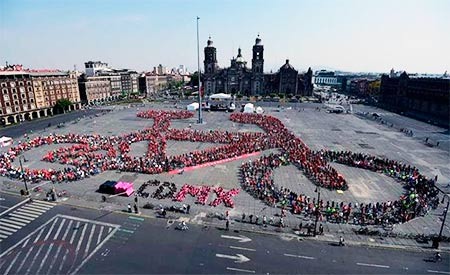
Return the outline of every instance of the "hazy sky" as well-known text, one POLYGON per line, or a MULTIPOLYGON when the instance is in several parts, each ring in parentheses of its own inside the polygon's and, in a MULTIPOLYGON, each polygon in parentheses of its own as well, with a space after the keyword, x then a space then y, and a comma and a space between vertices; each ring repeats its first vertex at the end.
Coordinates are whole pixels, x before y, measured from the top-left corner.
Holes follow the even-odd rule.
POLYGON ((241 47, 244 58, 251 64, 251 48, 259 32, 265 47, 265 71, 276 70, 289 58, 292 65, 300 70, 322 67, 352 71, 368 71, 387 72, 392 68, 409 72, 440 73, 450 69, 450 0, 351 0, 310 0, 237 0, 233 1, 199 0, 76 0, 0 0, 0 63, 18 63, 33 68, 49 68, 72 69, 74 64, 80 69, 84 68, 83 62, 90 60, 101 60, 115 67, 148 70, 161 63, 169 67, 185 64, 191 71, 197 68, 196 41, 196 15, 200 17, 200 34, 201 62, 203 62, 203 49, 210 34, 215 44, 220 67, 228 66, 231 58, 237 54, 237 47, 241 47))

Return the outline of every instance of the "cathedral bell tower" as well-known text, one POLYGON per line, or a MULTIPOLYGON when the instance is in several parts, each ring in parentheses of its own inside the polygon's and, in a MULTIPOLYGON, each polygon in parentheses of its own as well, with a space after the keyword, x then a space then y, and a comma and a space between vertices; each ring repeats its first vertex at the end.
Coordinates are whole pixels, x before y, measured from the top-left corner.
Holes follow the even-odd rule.
POLYGON ((253 46, 252 69, 252 85, 251 89, 252 91, 252 95, 258 95, 262 93, 264 77, 264 59, 263 55, 264 49, 262 42, 258 33, 258 35, 255 41, 255 45, 253 46))
POLYGON ((204 49, 204 57, 205 55, 204 64, 204 74, 207 75, 212 75, 217 72, 217 68, 218 66, 217 64, 216 49, 213 45, 213 40, 212 42, 211 37, 210 36, 207 42, 207 46, 204 49))
POLYGON ((213 40, 212 42, 211 37, 210 36, 207 42, 207 46, 204 49, 204 72, 202 80, 205 93, 208 95, 215 93, 216 88, 215 81, 215 74, 217 73, 218 69, 217 59, 216 54, 216 49, 213 45, 213 40))

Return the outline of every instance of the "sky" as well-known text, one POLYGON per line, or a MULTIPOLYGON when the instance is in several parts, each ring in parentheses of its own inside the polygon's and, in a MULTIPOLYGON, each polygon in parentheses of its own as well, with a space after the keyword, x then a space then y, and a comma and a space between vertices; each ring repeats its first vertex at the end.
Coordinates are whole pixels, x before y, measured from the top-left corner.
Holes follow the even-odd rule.
POLYGON ((443 73, 450 68, 450 0, 245 0, 76 0, 0 0, 0 64, 21 64, 29 68, 44 68, 73 69, 75 64, 78 70, 84 70, 84 61, 97 60, 109 63, 112 67, 148 71, 159 64, 172 68, 182 64, 192 71, 197 69, 196 17, 199 16, 201 65, 203 62, 203 49, 210 34, 214 43, 220 68, 229 66, 231 58, 237 55, 237 48, 241 46, 243 56, 251 67, 252 47, 258 32, 264 45, 265 71, 276 71, 289 59, 291 64, 299 70, 324 68, 356 72, 387 72, 392 68, 413 73, 443 73))

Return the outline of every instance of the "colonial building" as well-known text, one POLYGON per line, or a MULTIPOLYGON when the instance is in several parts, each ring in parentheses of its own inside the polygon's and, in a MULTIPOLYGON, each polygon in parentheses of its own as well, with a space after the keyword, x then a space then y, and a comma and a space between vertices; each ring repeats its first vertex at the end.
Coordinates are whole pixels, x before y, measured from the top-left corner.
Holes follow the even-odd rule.
POLYGON ((86 77, 88 76, 84 76, 79 79, 79 85, 80 95, 81 101, 85 104, 99 104, 111 100, 111 88, 110 81, 106 77, 98 76, 86 77))
POLYGON ((449 106, 450 94, 450 78, 443 77, 441 78, 417 77, 409 76, 405 71, 398 77, 391 77, 387 75, 383 75, 381 79, 380 94, 380 104, 386 108, 395 111, 420 119, 427 121, 434 121, 448 128, 450 112, 449 106))
POLYGON ((221 69, 218 65, 217 58, 217 49, 213 46, 213 42, 210 37, 207 42, 207 46, 204 49, 204 74, 202 80, 203 85, 206 95, 217 93, 223 93, 240 94, 248 96, 261 95, 267 95, 273 93, 289 95, 312 95, 312 70, 310 69, 304 74, 299 74, 290 63, 288 59, 276 74, 264 74, 264 47, 258 34, 252 50, 251 68, 247 68, 247 63, 242 55, 241 49, 239 48, 236 58, 232 57, 230 67, 221 69))
POLYGON ((6 125, 32 119, 38 118, 44 116, 53 115, 54 107, 59 99, 67 99, 71 101, 72 105, 68 107, 68 111, 80 108, 80 98, 76 74, 71 72, 63 72, 55 70, 35 70, 23 69, 22 65, 12 65, 4 68, 0 68, 0 87, 1 91, 0 102, 0 121, 2 125, 6 125))

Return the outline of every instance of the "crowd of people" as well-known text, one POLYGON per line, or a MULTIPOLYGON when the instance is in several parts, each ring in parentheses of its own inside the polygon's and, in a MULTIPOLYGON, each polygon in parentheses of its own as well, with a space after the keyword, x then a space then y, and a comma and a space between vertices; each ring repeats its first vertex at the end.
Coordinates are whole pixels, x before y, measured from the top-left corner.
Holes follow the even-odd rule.
MULTIPOLYGON (((37 137, 20 142, 0 156, 0 175, 15 178, 25 177, 30 183, 48 179, 54 182, 75 181, 109 170, 115 170, 155 174, 234 157, 249 153, 271 149, 280 149, 280 153, 265 155, 258 159, 246 162, 241 167, 242 187, 256 197, 271 205, 279 204, 296 214, 304 214, 309 215, 318 213, 327 219, 340 222, 352 222, 359 223, 393 221, 398 216, 400 221, 405 221, 426 212, 428 208, 436 203, 437 190, 434 185, 434 180, 422 176, 416 168, 390 160, 368 155, 349 152, 313 151, 299 138, 286 128, 280 120, 272 116, 238 113, 231 114, 230 120, 239 123, 254 124, 263 129, 266 133, 236 133, 225 131, 212 130, 207 132, 189 129, 170 129, 170 121, 174 119, 185 119, 193 116, 193 112, 150 110, 137 113, 139 118, 153 119, 153 125, 145 129, 120 136, 65 134, 66 135, 51 134, 45 137, 37 137), (329 163, 336 162, 351 166, 384 173, 401 181, 407 191, 404 196, 395 201, 366 204, 326 202, 322 200, 318 202, 304 195, 295 193, 285 188, 277 188, 273 181, 273 170, 282 165, 293 164, 303 171, 317 186, 333 190, 346 190, 348 186, 347 182, 329 163), (12 163, 17 157, 27 151, 40 146, 53 144, 66 144, 71 146, 60 147, 45 154, 41 160, 69 165, 62 169, 35 169, 27 168, 23 171, 12 163), (167 140, 220 143, 214 147, 173 156, 166 156, 167 140), (132 143, 148 141, 147 153, 139 157, 130 155, 132 143)), ((205 204, 209 191, 209 187, 195 188, 186 184, 175 197, 176 201, 184 198, 187 193, 197 197, 198 203, 205 204)), ((224 202, 227 206, 233 206, 231 196, 237 194, 238 190, 227 191, 214 190, 219 198, 213 204, 224 202)))

